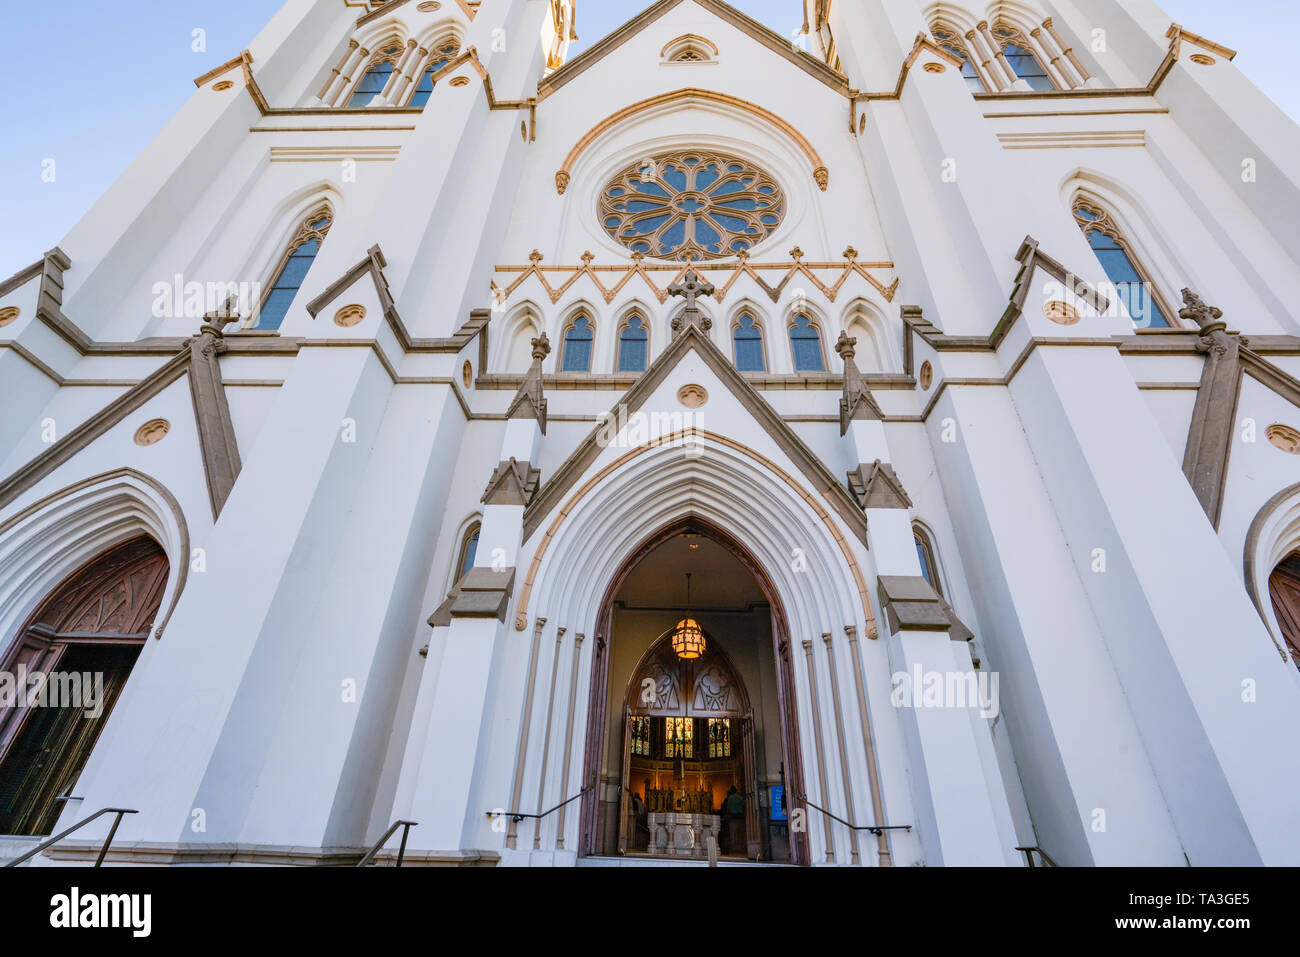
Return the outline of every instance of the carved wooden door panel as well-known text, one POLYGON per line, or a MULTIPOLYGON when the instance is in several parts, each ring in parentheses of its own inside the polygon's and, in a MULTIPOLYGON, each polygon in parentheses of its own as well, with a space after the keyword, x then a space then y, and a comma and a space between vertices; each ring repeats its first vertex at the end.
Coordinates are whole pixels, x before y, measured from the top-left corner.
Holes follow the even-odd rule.
POLYGON ((153 540, 141 537, 111 550, 72 575, 41 605, 0 660, 0 670, 13 675, 25 664, 27 674, 41 676, 25 682, 27 689, 45 684, 47 694, 21 709, 0 709, 0 833, 49 834, 63 807, 57 799, 75 783, 128 678, 158 610, 168 575, 167 557, 153 540))
POLYGON ((2 761, 19 733, 26 724, 33 710, 27 698, 26 689, 31 686, 26 676, 43 675, 53 670, 66 649, 66 645, 54 643, 36 633, 29 633, 19 637, 3 670, 6 675, 12 676, 14 699, 8 706, 0 705, 0 761, 2 761))
POLYGON ((1294 663, 1300 668, 1300 555, 1293 555, 1281 563, 1270 577, 1269 588, 1274 610, 1294 663))

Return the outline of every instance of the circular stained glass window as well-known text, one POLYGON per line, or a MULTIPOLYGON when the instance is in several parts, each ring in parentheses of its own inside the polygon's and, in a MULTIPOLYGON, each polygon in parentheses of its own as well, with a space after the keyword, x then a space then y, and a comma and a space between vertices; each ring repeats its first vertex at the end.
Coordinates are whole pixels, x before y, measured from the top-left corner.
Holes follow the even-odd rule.
POLYGON ((609 235, 632 251, 653 258, 690 261, 724 258, 749 251, 779 226, 785 216, 785 196, 774 178, 749 162, 710 152, 682 151, 642 161, 620 173, 601 193, 599 208, 600 221, 609 235))

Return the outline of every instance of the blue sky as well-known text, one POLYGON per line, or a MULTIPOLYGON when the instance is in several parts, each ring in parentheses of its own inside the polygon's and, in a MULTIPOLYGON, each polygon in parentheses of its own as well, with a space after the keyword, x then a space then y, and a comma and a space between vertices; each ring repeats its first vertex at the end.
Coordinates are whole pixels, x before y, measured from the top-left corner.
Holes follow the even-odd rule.
MULTIPOLYGON (((239 54, 279 7, 280 0, 44 0, 37 3, 6 3, 7 44, 0 65, 0 88, 6 91, 0 115, 6 134, 0 165, 0 280, 37 259, 67 232, 194 92, 193 78, 239 54), (192 50, 194 29, 206 31, 206 51, 192 50), (55 182, 43 182, 42 173, 49 158, 55 161, 55 182)), ((1300 116, 1300 84, 1295 83, 1293 37, 1300 15, 1294 4, 1262 0, 1162 0, 1171 20, 1240 52, 1236 62, 1247 75, 1294 117, 1300 116)), ((649 5, 647 0, 578 0, 579 52, 649 5)), ((803 22, 799 0, 733 0, 738 7, 788 37, 803 22)))

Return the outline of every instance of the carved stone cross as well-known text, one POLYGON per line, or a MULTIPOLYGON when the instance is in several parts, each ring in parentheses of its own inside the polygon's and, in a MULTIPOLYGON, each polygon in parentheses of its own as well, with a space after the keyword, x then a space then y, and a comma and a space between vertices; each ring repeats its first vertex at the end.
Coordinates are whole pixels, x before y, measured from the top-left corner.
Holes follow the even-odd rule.
POLYGON ((680 281, 670 285, 666 291, 673 296, 683 296, 686 300, 686 307, 682 315, 672 323, 674 333, 684 326, 697 323, 707 332, 712 326, 711 320, 699 312, 696 301, 699 296, 712 296, 716 291, 714 285, 702 279, 692 270, 688 270, 680 281))

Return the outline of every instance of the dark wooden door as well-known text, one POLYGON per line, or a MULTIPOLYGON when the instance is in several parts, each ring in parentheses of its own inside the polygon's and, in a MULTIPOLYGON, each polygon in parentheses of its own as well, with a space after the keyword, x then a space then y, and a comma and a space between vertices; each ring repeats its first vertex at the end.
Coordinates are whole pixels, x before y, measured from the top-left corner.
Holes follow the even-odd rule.
POLYGON ((1300 553, 1289 557, 1278 566, 1270 578, 1270 595, 1277 619, 1281 627, 1294 663, 1300 666, 1300 553))
POLYGON ((21 707, 0 708, 0 834, 42 835, 50 833, 62 809, 60 800, 75 783, 129 676, 159 608, 169 566, 159 545, 143 537, 112 549, 67 579, 42 605, 14 639, 0 662, 0 671, 23 678, 21 707))

